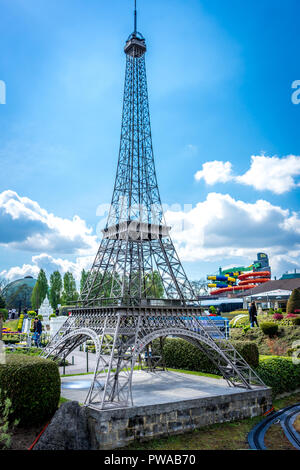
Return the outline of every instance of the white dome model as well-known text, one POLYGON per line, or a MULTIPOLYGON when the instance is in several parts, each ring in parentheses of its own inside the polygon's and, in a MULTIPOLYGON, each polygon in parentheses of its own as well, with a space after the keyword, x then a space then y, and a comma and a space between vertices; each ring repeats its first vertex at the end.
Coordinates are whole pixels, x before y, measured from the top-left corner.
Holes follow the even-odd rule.
POLYGON ((47 295, 39 309, 39 315, 41 315, 43 316, 43 320, 49 320, 49 317, 52 313, 53 315, 53 310, 50 304, 47 295))

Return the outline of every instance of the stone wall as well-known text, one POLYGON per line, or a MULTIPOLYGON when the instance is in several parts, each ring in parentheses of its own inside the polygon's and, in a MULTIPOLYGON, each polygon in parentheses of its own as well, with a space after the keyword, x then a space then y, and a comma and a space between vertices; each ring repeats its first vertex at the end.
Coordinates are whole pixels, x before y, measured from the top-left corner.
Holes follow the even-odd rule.
POLYGON ((108 410, 100 412, 95 409, 86 408, 90 445, 92 449, 107 450, 125 446, 135 440, 143 441, 188 432, 212 424, 233 421, 261 415, 272 407, 271 389, 265 388, 258 390, 247 391, 225 395, 158 405, 143 406, 117 410, 108 410))

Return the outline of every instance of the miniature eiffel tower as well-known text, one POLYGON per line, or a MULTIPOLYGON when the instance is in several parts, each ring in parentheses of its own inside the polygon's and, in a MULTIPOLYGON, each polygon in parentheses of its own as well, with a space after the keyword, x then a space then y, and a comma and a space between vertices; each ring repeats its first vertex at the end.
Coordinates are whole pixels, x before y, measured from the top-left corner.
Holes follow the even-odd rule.
POLYGON ((146 45, 144 37, 137 31, 137 14, 135 5, 134 20, 134 30, 125 44, 126 68, 122 123, 118 166, 110 211, 101 244, 77 305, 71 309, 71 315, 43 352, 45 356, 66 357, 77 347, 90 338, 95 344, 97 362, 91 387, 86 398, 86 405, 102 409, 132 406, 132 375, 138 358, 148 345, 156 339, 172 335, 186 340, 195 345, 211 359, 231 386, 251 388, 253 384, 264 385, 254 372, 228 341, 212 319, 201 316, 201 308, 191 285, 180 262, 164 218, 155 170, 150 122, 145 61, 146 45))

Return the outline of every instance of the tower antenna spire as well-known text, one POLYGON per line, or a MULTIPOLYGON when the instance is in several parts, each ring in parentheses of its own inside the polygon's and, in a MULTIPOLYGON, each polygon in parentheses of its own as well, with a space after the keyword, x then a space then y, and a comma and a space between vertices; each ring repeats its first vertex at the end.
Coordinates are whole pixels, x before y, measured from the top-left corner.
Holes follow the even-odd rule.
POLYGON ((135 4, 134 17, 134 32, 136 35, 137 29, 137 13, 136 0, 135 0, 135 4))

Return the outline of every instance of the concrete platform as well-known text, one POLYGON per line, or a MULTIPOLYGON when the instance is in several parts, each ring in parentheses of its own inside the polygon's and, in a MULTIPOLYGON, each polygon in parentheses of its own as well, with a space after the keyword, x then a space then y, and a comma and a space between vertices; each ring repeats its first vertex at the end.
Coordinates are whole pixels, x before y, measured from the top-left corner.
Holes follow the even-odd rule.
MULTIPOLYGON (((92 449, 105 450, 124 447, 134 440, 143 441, 188 432, 212 424, 238 420, 261 415, 272 407, 271 389, 266 387, 257 387, 252 390, 234 387, 229 387, 225 380, 168 371, 164 372, 149 373, 142 371, 134 371, 133 378, 133 394, 134 406, 120 409, 109 409, 101 411, 92 407, 83 408, 89 432, 90 445, 92 449)), ((74 400, 83 403, 91 383, 92 375, 62 377, 62 396, 70 400, 74 400)))
MULTIPOLYGON (((229 395, 233 393, 244 393, 248 391, 243 388, 230 388, 225 380, 176 372, 164 371, 154 373, 142 371, 134 371, 132 386, 134 406, 140 406, 162 404, 222 395, 229 395)), ((83 404, 92 380, 92 375, 83 376, 61 377, 62 385, 61 394, 64 398, 77 401, 83 404)))

